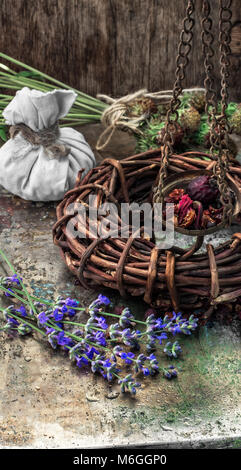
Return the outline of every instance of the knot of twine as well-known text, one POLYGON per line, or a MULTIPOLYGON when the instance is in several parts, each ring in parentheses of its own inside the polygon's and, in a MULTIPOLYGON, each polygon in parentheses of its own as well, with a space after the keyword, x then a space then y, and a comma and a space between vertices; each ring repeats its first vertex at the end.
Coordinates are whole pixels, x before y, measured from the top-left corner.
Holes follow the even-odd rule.
MULTIPOLYGON (((117 99, 113 99, 107 95, 98 94, 97 97, 98 98, 110 105, 102 112, 101 121, 105 128, 98 139, 96 146, 96 150, 103 150, 108 144, 117 128, 128 129, 135 133, 143 134, 139 127, 140 122, 144 120, 148 117, 148 113, 143 113, 139 118, 128 116, 128 105, 135 100, 142 98, 148 98, 159 104, 168 104, 172 98, 172 90, 161 91, 150 93, 145 89, 140 90, 117 99)), ((185 89, 182 91, 186 93, 197 92, 205 92, 205 88, 199 88, 196 87, 185 89)))
POLYGON ((57 121, 56 123, 49 127, 50 128, 45 128, 37 132, 33 130, 25 124, 21 123, 11 126, 9 130, 10 138, 14 138, 20 131, 23 137, 23 138, 33 145, 42 145, 45 149, 47 153, 51 158, 65 157, 70 153, 70 148, 65 145, 56 141, 59 137, 59 126, 57 121))

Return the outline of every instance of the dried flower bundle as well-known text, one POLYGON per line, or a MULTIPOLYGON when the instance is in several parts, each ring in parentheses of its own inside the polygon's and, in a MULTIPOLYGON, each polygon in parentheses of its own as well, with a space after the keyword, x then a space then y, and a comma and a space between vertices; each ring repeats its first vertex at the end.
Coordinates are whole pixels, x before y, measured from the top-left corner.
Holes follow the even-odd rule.
POLYGON ((222 220, 223 208, 219 200, 219 193, 216 182, 213 178, 207 175, 202 175, 193 179, 188 185, 186 189, 182 188, 174 189, 165 199, 165 203, 174 203, 175 225, 181 227, 195 230, 208 228, 219 224, 222 220))

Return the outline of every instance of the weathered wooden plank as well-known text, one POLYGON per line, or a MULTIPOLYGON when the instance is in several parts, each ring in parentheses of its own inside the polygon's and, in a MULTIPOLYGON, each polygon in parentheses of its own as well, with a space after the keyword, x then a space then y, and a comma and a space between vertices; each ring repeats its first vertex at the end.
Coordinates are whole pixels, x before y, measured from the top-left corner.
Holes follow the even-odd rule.
MULTIPOLYGON (((0 8, 0 25, 1 31, 0 50, 93 95, 99 92, 119 96, 144 86, 153 91, 171 87, 174 81, 177 46, 186 2, 173 0, 41 0, 37 2, 33 0, 2 0, 0 8)), ((241 83, 240 78, 241 56, 241 23, 240 0, 233 0, 233 30, 232 39, 231 88, 230 95, 232 99, 241 100, 241 83)), ((200 14, 202 0, 196 0, 197 11, 196 34, 194 41, 194 49, 191 55, 190 65, 184 86, 201 85, 203 80, 202 56, 200 42, 200 14)), ((212 0, 216 21, 218 0, 212 0)), ((218 54, 215 54, 215 63, 218 64, 218 54)), ((215 35, 217 41, 217 27, 215 23, 215 35)), ((216 75, 218 81, 218 69, 216 75)))

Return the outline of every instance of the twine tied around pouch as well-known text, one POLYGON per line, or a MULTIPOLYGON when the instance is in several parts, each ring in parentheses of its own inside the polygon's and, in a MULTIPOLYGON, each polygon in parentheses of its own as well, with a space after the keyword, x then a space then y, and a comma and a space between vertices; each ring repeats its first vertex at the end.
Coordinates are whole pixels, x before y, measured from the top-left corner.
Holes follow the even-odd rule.
POLYGON ((10 138, 14 138, 20 131, 23 137, 23 138, 33 145, 42 145, 45 149, 50 158, 66 157, 70 153, 70 148, 65 145, 58 142, 59 134, 59 126, 58 121, 51 126, 38 131, 34 131, 26 125, 22 123, 10 126, 9 132, 10 138))
MULTIPOLYGON (((117 128, 124 129, 128 129, 135 133, 142 135, 143 133, 139 128, 140 123, 146 119, 149 115, 147 112, 138 117, 134 117, 128 116, 128 105, 135 100, 143 98, 148 98, 159 104, 168 104, 172 97, 172 90, 161 91, 150 93, 145 88, 117 99, 114 99, 106 95, 98 94, 97 98, 105 102, 110 105, 102 112, 101 121, 105 128, 99 137, 96 144, 96 150, 103 150, 108 144, 117 128)), ((204 88, 193 87, 193 88, 184 89, 183 92, 187 93, 196 92, 205 92, 204 88)))

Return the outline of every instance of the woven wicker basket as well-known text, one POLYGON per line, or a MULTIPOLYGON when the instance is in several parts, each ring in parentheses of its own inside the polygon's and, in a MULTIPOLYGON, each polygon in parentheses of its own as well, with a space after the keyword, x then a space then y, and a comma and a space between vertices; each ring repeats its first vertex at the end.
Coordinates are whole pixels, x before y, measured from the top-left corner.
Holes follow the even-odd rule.
MULTIPOLYGON (((82 180, 80 170, 74 189, 67 192, 63 200, 57 207, 57 221, 53 228, 54 243, 59 247, 63 258, 68 267, 84 288, 92 288, 96 286, 102 286, 119 291, 122 296, 143 296, 146 303, 166 310, 171 308, 177 311, 193 311, 200 308, 205 312, 205 318, 209 317, 215 307, 221 303, 233 301, 241 294, 241 233, 234 234, 232 239, 215 249, 209 243, 205 254, 194 254, 198 248, 198 244, 186 253, 182 248, 174 247, 167 251, 156 249, 155 243, 145 238, 93 238, 91 234, 91 225, 88 229, 87 238, 74 238, 66 227, 76 215, 68 211, 69 205, 77 202, 87 207, 90 195, 96 196, 97 208, 107 200, 118 205, 122 202, 150 202, 150 194, 160 168, 160 148, 126 158, 121 161, 106 159, 97 167, 91 170, 82 180)), ((208 168, 210 155, 199 152, 188 152, 181 155, 173 154, 170 160, 169 175, 189 170, 198 170, 208 168)), ((235 160, 230 167, 230 178, 241 188, 241 167, 235 160)))

